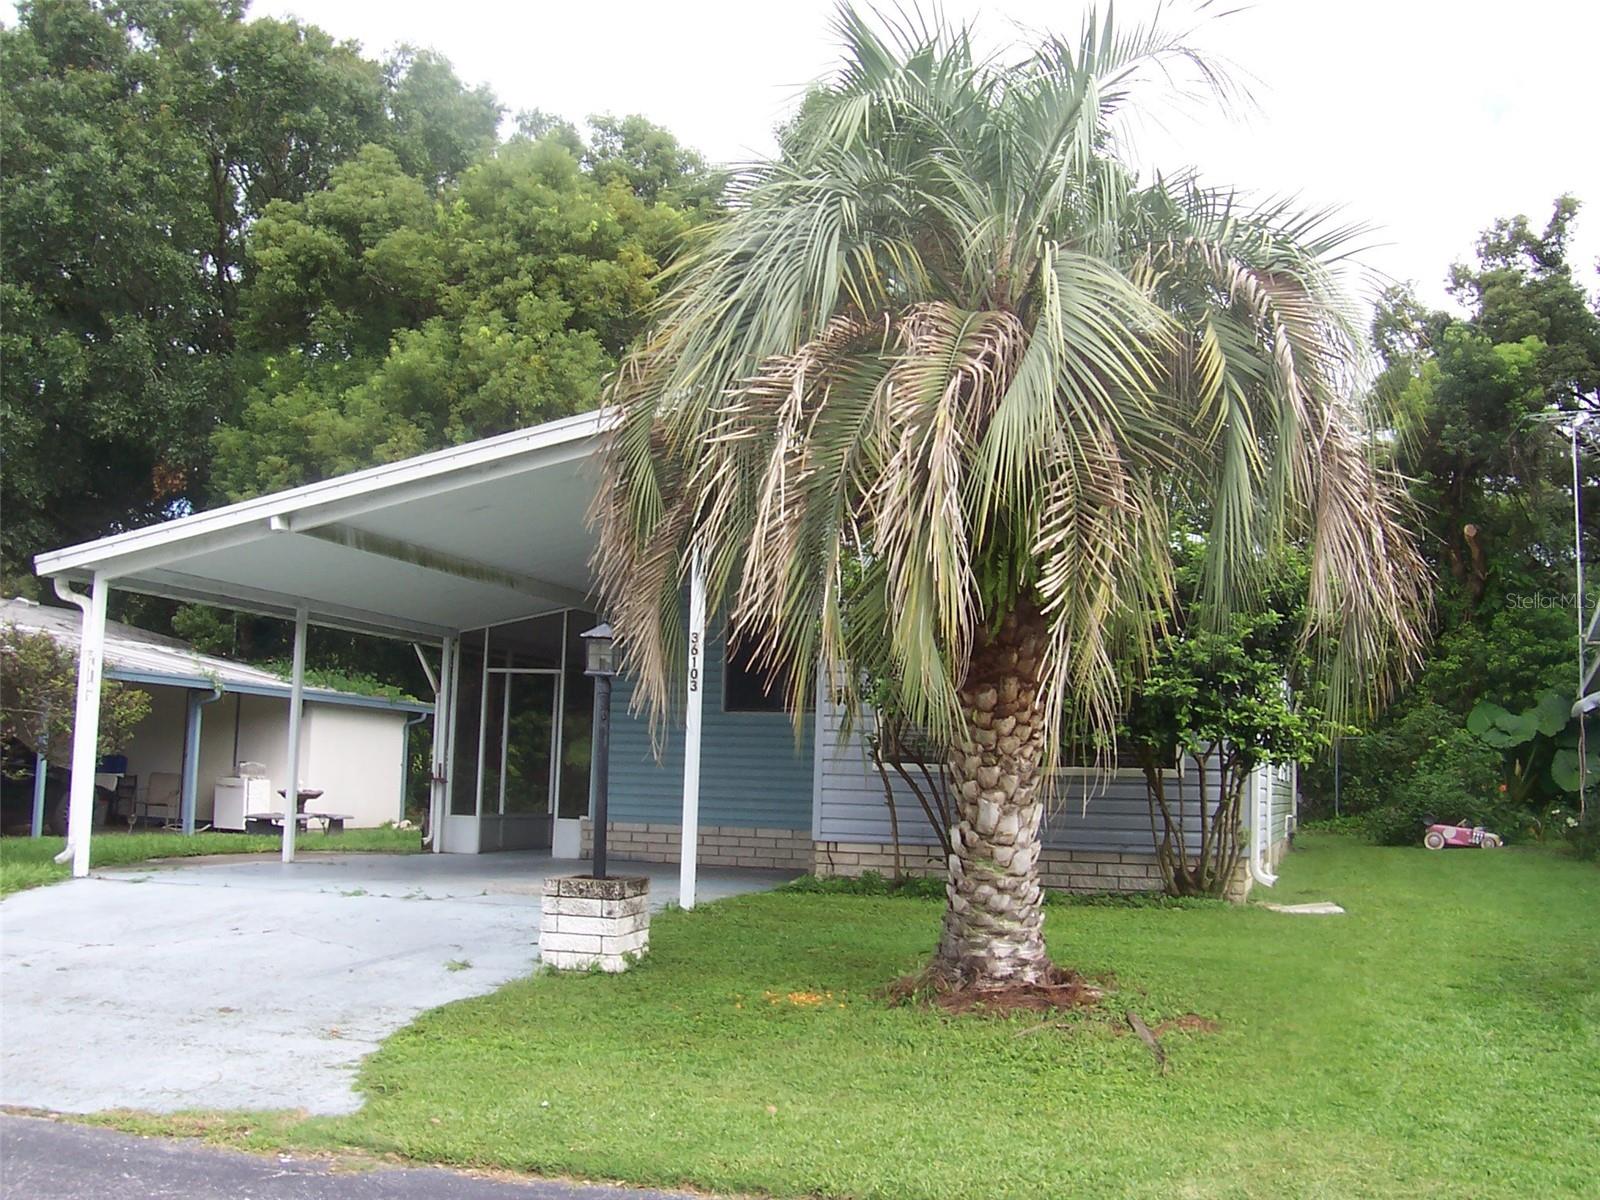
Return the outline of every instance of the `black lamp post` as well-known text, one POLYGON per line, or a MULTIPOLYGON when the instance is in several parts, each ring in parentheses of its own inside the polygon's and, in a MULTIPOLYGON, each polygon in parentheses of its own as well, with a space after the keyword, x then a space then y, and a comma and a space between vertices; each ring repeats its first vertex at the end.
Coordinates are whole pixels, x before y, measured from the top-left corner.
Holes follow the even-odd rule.
POLYGON ((603 623, 579 635, 585 643, 586 674, 593 678, 595 687, 592 746, 594 802, 593 861, 592 877, 596 879, 606 879, 606 838, 608 818, 608 779, 610 716, 612 682, 616 672, 615 642, 609 623, 603 623))

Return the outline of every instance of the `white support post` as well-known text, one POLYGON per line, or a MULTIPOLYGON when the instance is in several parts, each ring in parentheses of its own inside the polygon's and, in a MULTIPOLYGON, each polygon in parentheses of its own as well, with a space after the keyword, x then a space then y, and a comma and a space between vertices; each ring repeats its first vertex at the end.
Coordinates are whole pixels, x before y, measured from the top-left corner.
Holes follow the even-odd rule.
POLYGON ((296 836, 298 824, 298 802, 300 786, 299 768, 308 611, 304 605, 296 609, 292 668, 287 750, 287 765, 288 779, 284 792, 285 803, 282 842, 282 861, 289 864, 294 861, 296 836))
POLYGON ((101 686, 102 682, 104 639, 109 582, 102 573, 95 573, 90 596, 85 598, 58 581, 57 592, 79 606, 82 618, 69 796, 68 843, 74 878, 86 877, 89 871, 95 783, 101 686))
POLYGON ((687 911, 695 906, 697 868, 702 711, 705 645, 705 587, 700 552, 695 550, 691 566, 685 732, 680 867, 680 906, 687 911))
POLYGON ((434 702, 430 797, 431 852, 441 854, 445 819, 448 809, 449 736, 453 723, 454 655, 455 639, 447 636, 443 641, 440 669, 434 702))

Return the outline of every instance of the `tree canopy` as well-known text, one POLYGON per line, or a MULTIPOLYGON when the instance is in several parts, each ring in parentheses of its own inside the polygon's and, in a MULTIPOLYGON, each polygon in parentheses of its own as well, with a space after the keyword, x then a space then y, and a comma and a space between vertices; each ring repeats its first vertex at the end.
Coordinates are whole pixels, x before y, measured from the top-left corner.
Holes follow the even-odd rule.
POLYGON ((1017 61, 975 56, 968 31, 914 16, 882 28, 844 7, 837 21, 846 60, 784 133, 784 156, 734 177, 730 212, 699 235, 680 264, 660 322, 636 348, 614 388, 625 419, 614 441, 601 566, 649 706, 660 711, 682 642, 680 588, 690 547, 704 551, 711 604, 726 602, 804 699, 816 661, 850 662, 839 580, 852 556, 865 562, 856 603, 875 605, 871 637, 887 646, 911 716, 946 735, 960 726, 956 690, 977 632, 1027 595, 1050 617, 1050 724, 1087 714, 1108 731, 1116 716, 1124 665, 1145 655, 1172 590, 1168 527, 1177 508, 1200 514, 1209 532, 1203 603, 1216 612, 1251 603, 1266 548, 1299 539, 1311 549, 1309 625, 1323 637, 1328 679, 1345 700, 1370 701, 1397 665, 1415 661, 1427 583, 1398 515, 1399 491, 1374 465, 1351 375, 1360 339, 1329 272, 1355 231, 1280 203, 1253 207, 1184 175, 1141 184, 1122 158, 1112 118, 1169 71, 1189 67, 1226 95, 1226 82, 1179 34, 1087 18, 1081 38, 1046 37, 1017 61))
POLYGON ((301 20, 248 19, 241 0, 28 0, 0 36, 0 135, 4 148, 0 351, 6 363, 0 401, 6 445, 0 561, 14 580, 35 552, 246 495, 587 408, 654 294, 653 279, 698 211, 712 209, 721 184, 694 153, 642 116, 594 117, 587 138, 564 124, 544 138, 499 139, 502 108, 487 87, 468 87, 437 53, 405 47, 381 61, 301 20))
MULTIPOLYGON (((78 660, 76 652, 42 631, 28 631, 10 622, 0 625, 0 745, 18 745, 60 767, 69 765, 75 724, 78 660)), ((150 694, 114 681, 102 682, 96 753, 102 756, 122 750, 151 709, 150 694)))
MULTIPOLYGON (((1532 708, 1552 689, 1570 697, 1575 683, 1576 601, 1572 456, 1567 427, 1577 414, 1591 414, 1579 430, 1583 554, 1591 565, 1600 554, 1600 308, 1575 279, 1566 251, 1580 207, 1572 197, 1560 197, 1541 231, 1525 215, 1496 221, 1478 241, 1476 260, 1451 269, 1452 293, 1467 315, 1426 311, 1404 288, 1390 292, 1374 320, 1374 340, 1385 365, 1375 387, 1379 404, 1395 414, 1395 465, 1412 479, 1424 534, 1421 547, 1437 574, 1435 636, 1422 671, 1389 712, 1342 745, 1340 788, 1345 808, 1396 810, 1373 818, 1381 837, 1414 842, 1417 814, 1427 811, 1446 819, 1488 818, 1510 836, 1538 826, 1548 805, 1565 802, 1564 791, 1547 775, 1532 776, 1520 744, 1506 748, 1500 772, 1479 769, 1486 747, 1465 725, 1481 703, 1512 713, 1532 708)), ((1324 762, 1307 779, 1317 803, 1332 807, 1332 763, 1324 762)), ((1585 613, 1600 600, 1592 573, 1585 613)))
POLYGON ((223 497, 238 498, 545 421, 594 406, 601 382, 656 295, 654 278, 688 225, 678 210, 648 203, 619 181, 602 184, 555 138, 515 139, 472 167, 438 200, 384 147, 370 146, 334 172, 328 187, 297 202, 271 206, 253 230, 235 363, 247 382, 241 414, 214 435, 214 486, 223 497))

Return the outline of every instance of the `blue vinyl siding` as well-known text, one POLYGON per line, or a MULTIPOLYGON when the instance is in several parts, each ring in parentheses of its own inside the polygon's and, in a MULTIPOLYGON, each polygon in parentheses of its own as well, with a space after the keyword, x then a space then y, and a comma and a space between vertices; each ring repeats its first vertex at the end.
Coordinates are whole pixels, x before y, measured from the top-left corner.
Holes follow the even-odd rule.
MULTIPOLYGON (((797 741, 792 717, 785 713, 727 713, 723 711, 724 640, 720 629, 708 627, 702 719, 700 826, 722 826, 809 829, 812 823, 813 785, 813 718, 807 714, 803 737, 797 741)), ((681 718, 670 730, 659 764, 652 754, 647 719, 627 713, 633 689, 627 679, 619 678, 615 686, 610 760, 609 813, 612 821, 676 824, 681 820, 683 741, 681 718)))
MULTIPOLYGON (((1042 835, 1046 848, 1147 853, 1153 850, 1151 819, 1143 774, 1122 769, 1103 779, 1091 773, 1063 772, 1042 835)), ((847 733, 840 709, 828 704, 823 713, 820 765, 822 784, 813 836, 818 841, 881 844, 891 841, 891 827, 881 779, 869 757, 860 725, 847 733)), ((911 791, 891 774, 902 842, 908 845, 932 845, 937 843, 911 791)), ((1293 812, 1292 772, 1286 767, 1273 773, 1272 841, 1286 837, 1288 816, 1293 812)), ((1191 850, 1199 850, 1199 828, 1191 782, 1185 835, 1191 850)), ((1244 825, 1251 824, 1253 791, 1246 792, 1244 825)), ((1187 779, 1195 779, 1191 759, 1187 779)))

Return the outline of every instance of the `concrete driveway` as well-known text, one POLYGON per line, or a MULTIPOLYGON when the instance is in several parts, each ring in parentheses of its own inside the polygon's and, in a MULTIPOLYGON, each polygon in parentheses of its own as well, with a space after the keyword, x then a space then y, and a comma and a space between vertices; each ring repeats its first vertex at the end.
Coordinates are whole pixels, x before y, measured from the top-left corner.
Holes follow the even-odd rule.
MULTIPOLYGON (((540 888, 546 874, 574 873, 584 866, 526 852, 476 856, 321 855, 288 865, 264 859, 199 859, 113 871, 13 895, 0 903, 0 1104, 80 1113, 125 1106, 146 1110, 291 1108, 325 1115, 353 1111, 361 1104, 352 1086, 357 1064, 387 1036, 427 1009, 492 990, 536 966, 540 888)), ((772 887, 788 876, 774 872, 705 870, 701 875, 701 900, 772 887)), ((677 898, 676 865, 616 863, 613 873, 650 874, 656 907, 677 898)))

